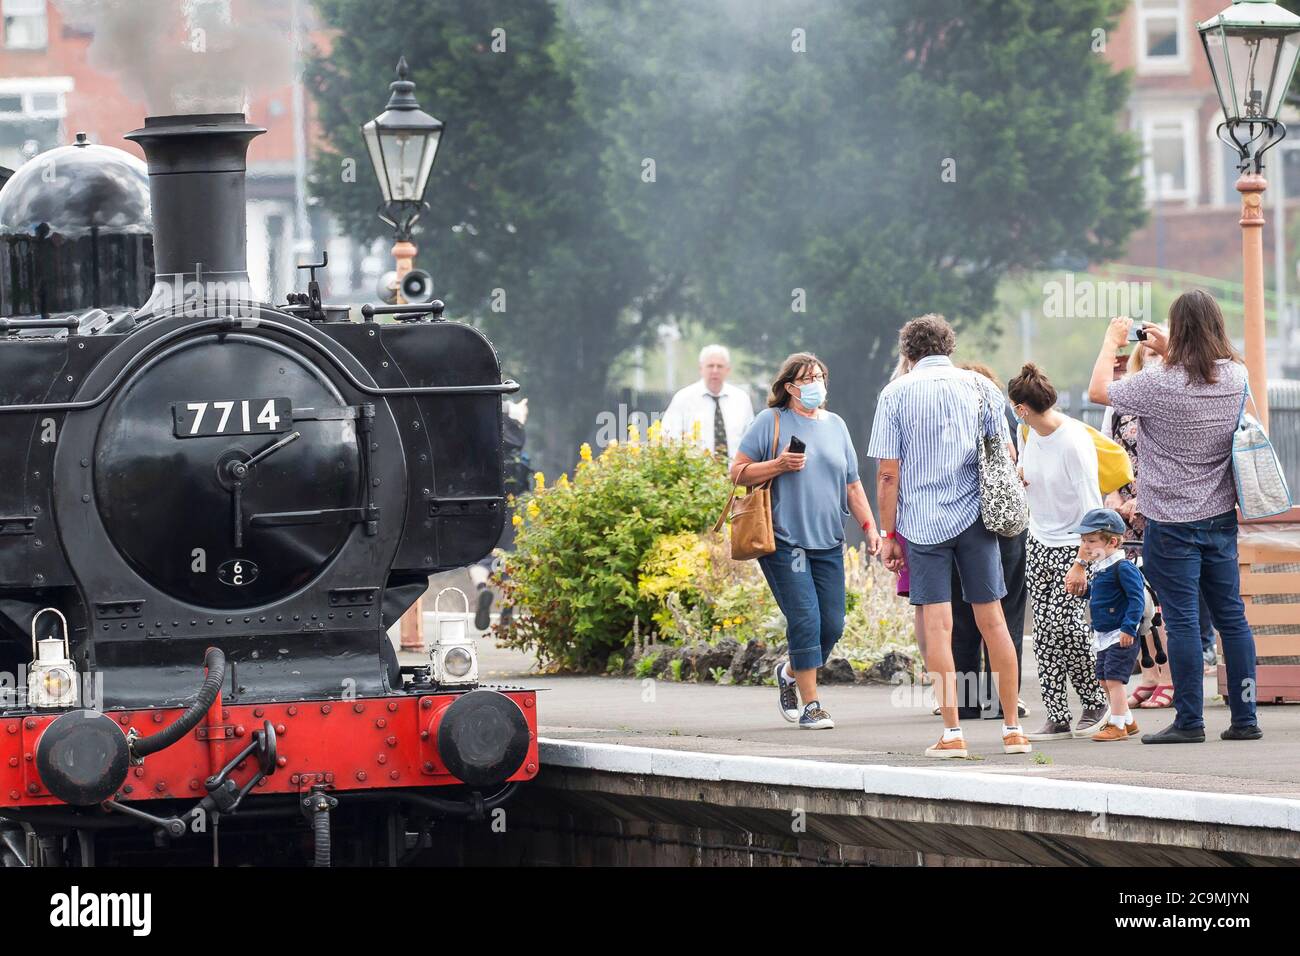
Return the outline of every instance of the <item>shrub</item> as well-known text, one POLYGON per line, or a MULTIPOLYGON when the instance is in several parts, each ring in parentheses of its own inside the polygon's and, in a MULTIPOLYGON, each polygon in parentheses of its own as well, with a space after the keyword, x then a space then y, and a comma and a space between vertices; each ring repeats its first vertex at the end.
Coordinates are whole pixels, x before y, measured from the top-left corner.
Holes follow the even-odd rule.
POLYGON ((687 443, 659 441, 657 425, 652 427, 649 444, 640 444, 633 428, 627 445, 612 444, 595 460, 585 444, 572 482, 565 477, 548 489, 538 474, 537 488, 517 502, 515 552, 505 556, 506 579, 501 583, 508 602, 528 611, 497 632, 505 645, 534 652, 545 667, 584 670, 603 669, 610 655, 629 646, 635 618, 647 630, 659 602, 639 591, 639 569, 655 542, 664 535, 698 534, 713 526, 730 490, 723 463, 687 443))
POLYGON ((784 621, 756 561, 736 562, 730 558, 728 541, 724 537, 711 535, 678 535, 661 538, 651 549, 641 567, 639 592, 654 603, 652 619, 658 625, 661 638, 677 644, 716 640, 725 636, 744 642, 753 638, 779 638, 784 632, 784 621))
POLYGON ((905 598, 897 597, 896 577, 877 560, 866 554, 864 546, 845 550, 846 604, 847 608, 844 633, 837 647, 837 652, 857 663, 876 663, 891 651, 897 651, 919 660, 913 629, 914 611, 905 598))

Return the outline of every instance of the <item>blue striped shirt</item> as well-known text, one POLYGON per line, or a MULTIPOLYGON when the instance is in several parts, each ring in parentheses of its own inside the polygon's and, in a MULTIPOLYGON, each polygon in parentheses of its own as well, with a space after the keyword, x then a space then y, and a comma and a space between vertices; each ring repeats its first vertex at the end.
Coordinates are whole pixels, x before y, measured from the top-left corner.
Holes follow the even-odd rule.
POLYGON ((899 459, 899 503, 896 529, 907 541, 933 546, 950 540, 971 526, 979 515, 979 494, 977 436, 981 433, 1011 440, 1003 412, 1005 399, 992 383, 976 373, 956 368, 947 356, 924 357, 908 372, 887 385, 880 394, 867 455, 876 459, 899 459), (986 395, 984 421, 979 422, 979 388, 986 395))

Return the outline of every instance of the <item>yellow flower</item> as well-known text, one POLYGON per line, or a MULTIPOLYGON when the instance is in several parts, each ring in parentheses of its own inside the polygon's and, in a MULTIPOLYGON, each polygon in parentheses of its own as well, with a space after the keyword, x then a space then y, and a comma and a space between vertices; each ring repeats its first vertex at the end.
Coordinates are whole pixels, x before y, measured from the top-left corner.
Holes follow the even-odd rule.
POLYGON ((514 527, 518 527, 523 524, 523 518, 518 514, 514 514, 512 517, 512 524, 514 527))
POLYGON ((634 423, 628 424, 628 438, 629 444, 634 445, 638 444, 640 439, 640 432, 639 427, 634 423))
POLYGON ((647 436, 651 444, 656 445, 660 443, 662 435, 662 425, 661 421, 657 420, 652 422, 647 431, 647 436))
POLYGON ((543 472, 539 471, 534 474, 535 486, 537 491, 541 491, 545 490, 545 477, 543 472))
POLYGON ((699 420, 693 421, 691 434, 692 442, 698 442, 701 437, 701 424, 699 420))
POLYGON ((557 481, 556 486, 563 489, 569 488, 570 484, 566 473, 562 473, 557 481))
POLYGON ((585 462, 590 462, 592 459, 592 450, 590 444, 584 441, 580 447, 580 459, 585 462))
POLYGON ((715 625, 712 629, 713 632, 720 632, 721 628, 719 626, 715 625))
POLYGON ((530 518, 535 519, 540 515, 540 509, 535 501, 530 501, 527 508, 527 513, 530 518))

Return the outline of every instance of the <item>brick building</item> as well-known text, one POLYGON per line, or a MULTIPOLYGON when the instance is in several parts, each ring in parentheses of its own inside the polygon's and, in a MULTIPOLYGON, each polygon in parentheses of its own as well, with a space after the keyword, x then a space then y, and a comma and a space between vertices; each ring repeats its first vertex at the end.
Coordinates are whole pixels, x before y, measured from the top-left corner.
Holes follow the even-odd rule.
MULTIPOLYGON (((1151 216, 1148 226, 1131 239, 1124 262, 1240 282, 1242 262, 1236 211, 1241 200, 1233 185, 1238 177, 1236 153, 1221 144, 1215 133, 1222 116, 1213 78, 1195 25, 1220 13, 1229 0, 1133 0, 1106 41, 1106 55, 1117 69, 1133 71, 1132 92, 1124 123, 1138 136, 1144 152, 1142 175, 1151 216)), ((1268 217, 1275 217, 1274 204, 1284 195, 1289 221, 1300 202, 1300 137, 1285 140, 1266 156, 1268 217)), ((1266 264, 1271 293, 1274 232, 1271 221, 1265 230, 1266 264)), ((1298 116, 1289 108, 1283 119, 1294 121, 1298 116)))
MULTIPOLYGON (((128 96, 116 76, 94 69, 87 52, 93 37, 88 30, 66 23, 57 4, 44 0, 0 0, 0 165, 14 168, 41 151, 72 142, 77 132, 85 131, 92 142, 114 146, 142 156, 138 146, 123 139, 123 134, 143 125, 147 105, 128 96)), ((326 294, 341 299, 354 295, 373 296, 374 276, 382 264, 337 232, 327 215, 306 201, 300 176, 312 135, 309 98, 298 83, 254 95, 249 105, 248 120, 269 130, 253 141, 249 152, 248 265, 252 284, 272 301, 283 302, 286 291, 305 287, 305 276, 295 269, 296 261, 318 260, 321 248, 330 250, 330 270, 325 278, 326 294), (302 138, 294 137, 297 124, 302 138)), ((287 0, 276 9, 286 35, 295 1, 306 29, 310 29, 312 12, 310 0, 287 0)), ((381 108, 387 91, 376 90, 376 111, 381 108)), ((227 6, 231 0, 205 0, 227 6)))

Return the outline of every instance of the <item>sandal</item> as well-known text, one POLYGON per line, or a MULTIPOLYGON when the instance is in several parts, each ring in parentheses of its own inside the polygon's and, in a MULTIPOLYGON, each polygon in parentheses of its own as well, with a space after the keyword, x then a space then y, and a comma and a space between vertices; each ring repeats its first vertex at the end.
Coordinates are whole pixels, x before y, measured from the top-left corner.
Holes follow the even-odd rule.
POLYGON ((927 670, 922 669, 919 681, 920 685, 925 686, 929 686, 933 684, 933 677, 927 670))
POLYGON ((1172 705, 1172 697, 1173 685, 1157 685, 1156 689, 1152 696, 1147 700, 1139 704, 1139 707, 1146 709, 1154 709, 1167 708, 1172 705))
POLYGON ((1160 685, 1139 685, 1129 697, 1127 703, 1130 708, 1139 706, 1153 695, 1160 685))

